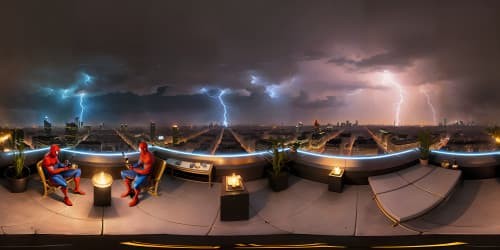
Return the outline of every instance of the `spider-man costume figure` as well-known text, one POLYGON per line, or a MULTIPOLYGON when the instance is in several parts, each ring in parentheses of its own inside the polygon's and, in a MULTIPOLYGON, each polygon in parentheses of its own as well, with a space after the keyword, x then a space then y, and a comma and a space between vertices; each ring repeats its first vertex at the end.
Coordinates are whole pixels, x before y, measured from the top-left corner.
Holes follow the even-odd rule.
POLYGON ((139 144, 140 157, 138 162, 131 166, 127 166, 130 168, 127 170, 122 170, 121 175, 124 180, 126 191, 120 196, 123 198, 130 195, 133 197, 129 204, 131 207, 136 205, 139 201, 138 197, 140 192, 140 188, 147 183, 150 174, 154 163, 154 155, 148 151, 148 146, 144 141, 139 144))
POLYGON ((50 150, 44 157, 42 165, 45 173, 52 185, 60 187, 61 190, 64 195, 64 203, 69 206, 72 206, 72 203, 69 198, 67 192, 67 185, 66 178, 73 177, 75 182, 75 186, 74 193, 84 195, 85 193, 80 188, 80 183, 81 169, 73 169, 59 161, 58 157, 60 150, 59 146, 54 144, 50 148, 50 150))

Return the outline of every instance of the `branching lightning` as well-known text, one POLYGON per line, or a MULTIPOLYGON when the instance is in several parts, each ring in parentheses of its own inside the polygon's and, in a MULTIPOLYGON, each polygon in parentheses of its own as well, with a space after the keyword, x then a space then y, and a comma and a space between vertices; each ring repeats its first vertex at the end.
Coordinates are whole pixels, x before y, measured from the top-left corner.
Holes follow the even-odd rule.
POLYGON ((94 77, 84 72, 81 72, 78 77, 69 87, 65 88, 56 89, 49 87, 45 87, 41 89, 49 96, 55 95, 60 97, 63 101, 69 98, 79 98, 79 105, 81 110, 79 118, 82 123, 85 110, 85 104, 84 100, 86 95, 84 89, 90 85, 94 81, 94 77))
POLYGON ((219 95, 218 98, 220 102, 223 107, 224 113, 224 119, 223 123, 224 127, 227 127, 228 125, 227 112, 227 108, 224 102, 222 97, 226 92, 226 90, 221 90, 219 95))
POLYGON ((436 125, 437 123, 437 117, 435 108, 431 101, 430 95, 429 94, 427 90, 423 88, 420 88, 421 93, 425 95, 426 97, 427 103, 432 113, 433 119, 433 124, 436 125))
POLYGON ((401 84, 396 81, 393 76, 391 72, 384 70, 383 74, 384 78, 384 82, 388 83, 394 86, 398 90, 399 94, 399 100, 396 107, 395 121, 395 125, 398 126, 400 125, 400 117, 401 107, 404 102, 404 92, 402 87, 401 84))
POLYGON ((216 89, 219 91, 218 95, 211 95, 209 94, 209 90, 206 88, 202 88, 201 87, 200 92, 212 98, 217 99, 223 108, 223 125, 224 127, 228 127, 229 122, 228 121, 228 111, 227 106, 224 101, 222 97, 230 91, 227 89, 216 89))
POLYGON ((83 124, 83 116, 85 109, 83 102, 85 95, 85 93, 81 93, 80 96, 80 105, 81 109, 80 116, 80 120, 83 124))

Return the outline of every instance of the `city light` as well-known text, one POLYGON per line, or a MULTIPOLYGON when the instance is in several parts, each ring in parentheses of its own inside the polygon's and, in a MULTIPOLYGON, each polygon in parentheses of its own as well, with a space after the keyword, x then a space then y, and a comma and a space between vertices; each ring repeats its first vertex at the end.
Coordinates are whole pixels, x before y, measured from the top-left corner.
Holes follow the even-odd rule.
POLYGON ((2 136, 0 136, 0 143, 4 143, 6 141, 10 138, 11 138, 11 134, 6 134, 2 136))

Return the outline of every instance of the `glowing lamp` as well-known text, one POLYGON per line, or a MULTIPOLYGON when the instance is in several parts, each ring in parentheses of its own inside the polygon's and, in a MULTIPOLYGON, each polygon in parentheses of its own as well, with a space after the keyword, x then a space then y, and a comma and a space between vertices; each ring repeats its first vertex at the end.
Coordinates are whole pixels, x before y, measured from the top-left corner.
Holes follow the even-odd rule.
POLYGON ((496 137, 495 140, 497 144, 500 144, 500 137, 496 137))
POLYGON ((231 176, 226 176, 226 184, 229 190, 230 189, 238 189, 242 187, 242 179, 240 175, 236 175, 234 172, 231 176))
POLYGON ((108 173, 100 172, 100 173, 96 174, 92 177, 92 181, 94 188, 94 205, 97 206, 110 206, 111 204, 111 187, 113 180, 112 176, 108 173))
POLYGON ((329 175, 331 176, 335 176, 337 177, 342 176, 342 175, 344 171, 343 169, 337 166, 335 166, 332 170, 329 175))
POLYGON ((335 166, 330 172, 328 178, 328 190, 334 192, 342 192, 343 186, 343 177, 344 169, 338 166, 335 166))
POLYGON ((109 174, 102 172, 98 174, 93 175, 92 182, 94 186, 94 187, 103 188, 105 188, 110 187, 113 181, 112 176, 109 174))

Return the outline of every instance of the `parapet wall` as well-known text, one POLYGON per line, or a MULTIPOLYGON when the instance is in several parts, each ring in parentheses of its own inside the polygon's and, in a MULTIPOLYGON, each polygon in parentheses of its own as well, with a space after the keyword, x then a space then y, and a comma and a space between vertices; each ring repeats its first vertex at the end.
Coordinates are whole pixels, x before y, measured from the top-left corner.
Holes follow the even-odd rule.
MULTIPOLYGON (((384 174, 398 170, 417 163, 419 155, 418 150, 414 149, 392 154, 362 157, 350 157, 323 155, 302 151, 290 153, 291 159, 290 165, 292 173, 304 178, 323 183, 327 183, 328 174, 333 167, 337 166, 345 169, 345 181, 352 184, 366 184, 369 176, 384 174)), ((182 152, 156 147, 150 149, 160 158, 165 159, 172 158, 196 162, 205 162, 214 164, 214 181, 220 181, 220 176, 229 175, 234 172, 242 175, 245 180, 255 180, 265 176, 265 170, 270 164, 266 158, 270 160, 270 155, 266 152, 261 153, 234 155, 205 155, 182 152)), ((435 151, 431 153, 431 163, 438 165, 444 160, 452 161, 456 160, 463 171, 465 178, 471 179, 484 178, 493 178, 498 176, 498 169, 500 165, 500 152, 472 154, 435 151)), ((125 169, 124 160, 121 153, 106 154, 63 150, 60 158, 63 160, 68 159, 82 167, 84 177, 91 177, 95 172, 105 171, 110 172, 114 178, 120 178, 120 171, 125 169)), ((26 151, 26 165, 33 167, 43 156, 47 151, 47 149, 26 151)), ((0 168, 4 168, 12 163, 12 153, 0 153, 0 168)), ((126 154, 131 162, 137 161, 139 153, 135 152, 126 154)))

